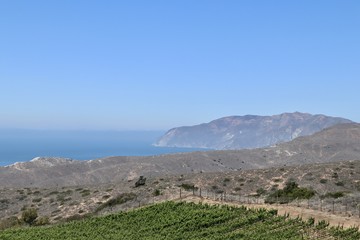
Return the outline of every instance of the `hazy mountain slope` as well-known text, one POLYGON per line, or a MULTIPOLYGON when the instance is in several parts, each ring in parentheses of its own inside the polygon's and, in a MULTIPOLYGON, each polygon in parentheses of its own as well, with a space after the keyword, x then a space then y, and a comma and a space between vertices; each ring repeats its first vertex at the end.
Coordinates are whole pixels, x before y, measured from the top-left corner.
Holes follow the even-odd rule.
POLYGON ((28 163, 18 163, 5 167, 0 167, 0 180, 3 186, 54 186, 96 184, 136 179, 139 175, 152 176, 159 176, 169 174, 180 174, 204 172, 214 172, 237 171, 248 169, 252 169, 320 162, 330 162, 344 160, 360 160, 360 124, 345 124, 332 127, 310 136, 298 138, 288 143, 284 143, 273 147, 248 150, 238 150, 216 151, 185 153, 144 157, 113 157, 87 161, 77 161, 53 158, 38 158, 28 163))
POLYGON ((156 146, 181 147, 212 148, 210 149, 248 149, 269 146, 282 142, 290 141, 299 136, 303 136, 310 135, 317 132, 340 123, 350 123, 351 121, 346 119, 331 117, 323 115, 314 115, 296 112, 294 113, 284 113, 279 115, 269 116, 258 116, 252 115, 224 117, 211 122, 193 126, 174 128, 170 130, 155 143, 156 146))

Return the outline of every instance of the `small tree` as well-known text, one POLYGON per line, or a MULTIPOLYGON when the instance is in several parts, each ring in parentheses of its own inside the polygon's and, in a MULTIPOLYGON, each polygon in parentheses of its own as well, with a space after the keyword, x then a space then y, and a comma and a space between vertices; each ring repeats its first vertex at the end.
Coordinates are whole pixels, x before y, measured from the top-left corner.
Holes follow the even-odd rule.
POLYGON ((273 203, 276 201, 280 203, 287 203, 292 201, 296 199, 309 199, 315 195, 315 191, 311 189, 304 188, 300 188, 297 183, 293 180, 291 178, 286 184, 284 188, 282 189, 277 190, 268 195, 269 196, 265 199, 265 203, 273 203))
POLYGON ((26 223, 30 225, 32 225, 35 221, 38 216, 37 210, 34 208, 30 208, 25 210, 22 212, 22 220, 26 223))

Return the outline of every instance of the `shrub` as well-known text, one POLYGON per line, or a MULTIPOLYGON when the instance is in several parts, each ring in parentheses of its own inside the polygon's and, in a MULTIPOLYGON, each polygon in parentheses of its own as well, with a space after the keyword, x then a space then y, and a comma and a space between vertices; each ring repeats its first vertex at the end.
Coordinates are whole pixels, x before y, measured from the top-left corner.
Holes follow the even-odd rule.
POLYGON ((99 205, 95 211, 96 212, 98 212, 104 209, 105 208, 111 207, 122 204, 126 202, 130 201, 136 198, 136 194, 132 193, 123 193, 114 198, 109 199, 109 200, 104 203, 103 202, 100 206, 99 205))
POLYGON ((320 179, 320 183, 324 184, 327 183, 328 180, 326 179, 320 179))
POLYGON ((310 217, 307 221, 307 225, 312 226, 315 224, 315 219, 312 217, 310 217))
POLYGON ((67 201, 70 201, 71 199, 71 197, 66 198, 64 194, 63 193, 59 193, 61 194, 57 195, 57 201, 59 201, 61 206, 62 205, 67 201))
POLYGON ((257 196, 260 196, 264 194, 265 192, 266 194, 266 190, 262 189, 264 188, 260 188, 256 190, 257 196))
POLYGON ((38 216, 37 210, 34 208, 30 208, 28 209, 27 209, 22 212, 22 216, 21 219, 26 223, 30 225, 32 225, 33 224, 35 220, 38 216))
POLYGON ((153 193, 153 196, 157 196, 161 195, 161 191, 159 189, 155 189, 153 193))
POLYGON ((224 191, 220 189, 216 189, 215 192, 216 194, 220 194, 224 193, 224 191))
POLYGON ((329 223, 324 220, 320 220, 316 225, 316 229, 321 230, 319 229, 324 229, 329 226, 329 223))
POLYGON ((278 200, 281 204, 290 202, 296 199, 308 199, 314 196, 315 195, 315 191, 311 189, 304 188, 300 188, 296 182, 292 180, 288 181, 283 189, 277 190, 270 194, 268 196, 265 200, 266 203, 274 203, 278 200))
POLYGON ((245 179, 244 178, 240 178, 236 180, 239 182, 245 182, 245 179))
POLYGON ((36 220, 35 225, 39 226, 46 225, 50 223, 49 218, 50 217, 45 216, 41 216, 43 217, 40 217, 36 220))
POLYGON ((225 182, 230 182, 232 180, 230 178, 226 178, 222 181, 224 182, 227 183, 225 182))
POLYGON ((21 201, 27 198, 27 196, 25 195, 18 195, 20 196, 16 196, 16 199, 20 201, 21 201))
POLYGON ((49 193, 45 196, 50 197, 48 196, 59 194, 59 192, 57 191, 53 191, 49 193))
POLYGON ((280 178, 275 178, 274 177, 273 182, 278 183, 284 181, 280 178))
POLYGON ((339 181, 340 182, 336 182, 335 185, 340 186, 344 186, 344 183, 339 181))
POLYGON ((32 202, 37 203, 41 201, 42 200, 41 196, 40 198, 34 198, 32 201, 32 202))
POLYGON ((90 195, 90 190, 86 189, 85 189, 81 191, 80 192, 82 197, 84 197, 90 195))
POLYGON ((336 178, 338 178, 338 174, 339 173, 335 172, 332 174, 332 178, 338 179, 336 178))
POLYGON ((20 194, 24 194, 24 190, 21 189, 16 191, 20 194))
POLYGON ((188 191, 193 190, 197 190, 198 188, 194 186, 194 184, 183 183, 180 185, 184 190, 188 191))
POLYGON ((0 203, 3 204, 8 204, 9 202, 9 200, 7 199, 0 199, 0 203))
POLYGON ((340 198, 345 196, 344 192, 329 192, 331 193, 327 193, 321 197, 325 198, 340 198))

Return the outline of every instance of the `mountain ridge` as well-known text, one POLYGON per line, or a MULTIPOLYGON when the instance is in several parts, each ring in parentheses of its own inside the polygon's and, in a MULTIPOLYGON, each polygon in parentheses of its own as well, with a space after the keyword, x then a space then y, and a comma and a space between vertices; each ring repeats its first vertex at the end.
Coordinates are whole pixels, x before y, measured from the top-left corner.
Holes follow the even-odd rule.
POLYGON ((337 124, 346 123, 354 123, 350 120, 338 117, 331 117, 321 114, 314 114, 295 112, 293 113, 285 113, 269 116, 248 115, 240 116, 228 116, 213 120, 208 123, 204 123, 192 126, 186 126, 173 128, 168 131, 154 143, 154 146, 167 147, 180 147, 207 148, 219 150, 249 149, 270 146, 282 142, 290 141, 300 136, 307 136, 337 124))

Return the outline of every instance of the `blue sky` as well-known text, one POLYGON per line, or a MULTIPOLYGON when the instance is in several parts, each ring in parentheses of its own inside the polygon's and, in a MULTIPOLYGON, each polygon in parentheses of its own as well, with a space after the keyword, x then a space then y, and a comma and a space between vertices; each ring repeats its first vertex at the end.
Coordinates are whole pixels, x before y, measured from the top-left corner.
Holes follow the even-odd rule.
POLYGON ((360 1, 324 1, 187 1, 69 1, 21 1, 0 1, 0 128, 142 130, 165 130, 172 127, 207 122, 223 116, 252 114, 267 115, 297 111, 345 117, 360 122, 360 112, 358 108, 360 101, 360 1))

